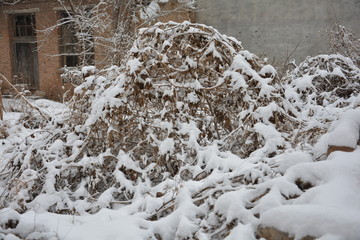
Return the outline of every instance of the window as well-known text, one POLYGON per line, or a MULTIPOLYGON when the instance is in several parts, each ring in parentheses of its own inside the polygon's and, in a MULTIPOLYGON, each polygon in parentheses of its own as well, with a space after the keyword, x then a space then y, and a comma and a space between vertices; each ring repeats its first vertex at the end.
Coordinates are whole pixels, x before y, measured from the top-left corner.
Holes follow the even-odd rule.
MULTIPOLYGON (((74 25, 71 23, 68 23, 61 25, 60 34, 60 52, 62 56, 63 64, 64 66, 73 67, 78 65, 77 46, 77 39, 75 33, 74 25)), ((61 14, 61 16, 64 21, 66 18, 65 12, 61 14)))
POLYGON ((27 15, 16 15, 14 16, 15 24, 15 37, 34 37, 35 35, 35 20, 34 15, 30 14, 25 14, 27 15))
POLYGON ((94 55, 93 40, 93 36, 88 34, 84 34, 81 32, 87 29, 75 29, 75 23, 70 20, 74 19, 65 12, 61 12, 60 15, 61 21, 63 21, 60 31, 60 41, 59 39, 60 47, 60 51, 62 58, 62 62, 63 66, 71 67, 75 67, 81 65, 94 65, 94 55))
POLYGON ((38 68, 36 36, 35 23, 35 14, 31 13, 25 14, 16 14, 12 15, 12 46, 13 60, 12 67, 14 79, 13 80, 15 84, 25 84, 30 89, 35 89, 39 86, 38 77, 38 68))

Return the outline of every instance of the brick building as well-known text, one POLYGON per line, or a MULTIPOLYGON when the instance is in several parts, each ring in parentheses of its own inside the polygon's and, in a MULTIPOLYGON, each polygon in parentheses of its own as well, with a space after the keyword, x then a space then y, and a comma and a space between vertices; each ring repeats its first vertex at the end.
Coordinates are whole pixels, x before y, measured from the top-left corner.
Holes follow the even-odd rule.
MULTIPOLYGON (((76 54, 71 53, 72 49, 71 44, 64 44, 64 42, 76 44, 67 28, 61 27, 57 27, 49 34, 45 34, 44 30, 56 25, 60 19, 64 17, 65 9, 71 6, 61 6, 57 0, 22 0, 15 4, 6 4, 0 1, 0 72, 14 84, 23 84, 29 89, 38 93, 44 94, 47 98, 60 98, 66 89, 60 77, 61 73, 61 69, 65 64, 69 67, 77 65, 78 61, 76 54)), ((167 21, 171 20, 176 21, 193 20, 194 17, 191 11, 177 10, 171 11, 174 9, 179 9, 177 1, 170 1, 166 3, 159 3, 160 8, 171 14, 165 16, 159 17, 158 21, 167 21)), ((104 49, 100 45, 95 43, 93 51, 88 60, 96 65, 104 62, 104 49)), ((137 26, 130 26, 131 31, 136 31, 137 26)), ((116 19, 117 16, 111 16, 111 19, 116 19)), ((114 12, 109 12, 109 14, 114 14, 114 12)), ((7 88, 5 84, 3 90, 7 88)))

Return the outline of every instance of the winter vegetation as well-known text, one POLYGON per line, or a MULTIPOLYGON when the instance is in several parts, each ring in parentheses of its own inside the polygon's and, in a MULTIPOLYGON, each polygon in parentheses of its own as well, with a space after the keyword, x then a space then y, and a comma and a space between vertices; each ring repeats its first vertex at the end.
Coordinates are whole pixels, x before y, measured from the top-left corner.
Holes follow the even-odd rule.
MULTIPOLYGON (((67 0, 56 0, 63 9, 62 16, 54 26, 38 31, 43 35, 38 41, 39 48, 56 30, 75 33, 63 44, 61 56, 71 54, 78 57, 77 62, 78 66, 94 65, 95 46, 102 50, 98 54, 102 55, 101 59, 96 63, 103 65, 120 65, 125 56, 131 47, 136 37, 138 29, 155 23, 159 17, 165 17, 175 12, 178 13, 195 11, 195 0, 174 0, 170 1, 169 5, 174 5, 173 9, 161 9, 160 4, 169 2, 169 0, 101 0, 97 1, 85 0, 81 1, 67 0)), ((64 75, 64 81, 72 81, 71 77, 64 75)))
MULTIPOLYGON (((358 145, 360 125, 359 91, 360 83, 359 55, 352 51, 309 57, 280 78, 275 68, 243 48, 238 40, 221 34, 215 29, 201 24, 168 22, 141 29, 121 65, 102 69, 87 66, 75 75, 88 77, 79 80, 72 99, 65 104, 44 100, 36 100, 20 114, 10 102, 3 102, 6 109, 0 128, 0 236, 4 239, 197 239, 284 239, 355 240, 360 238, 360 194, 359 190, 360 152, 358 145)), ((352 38, 357 43, 341 46, 356 47, 359 40, 352 38)), ((339 27, 333 34, 344 31, 339 27)))

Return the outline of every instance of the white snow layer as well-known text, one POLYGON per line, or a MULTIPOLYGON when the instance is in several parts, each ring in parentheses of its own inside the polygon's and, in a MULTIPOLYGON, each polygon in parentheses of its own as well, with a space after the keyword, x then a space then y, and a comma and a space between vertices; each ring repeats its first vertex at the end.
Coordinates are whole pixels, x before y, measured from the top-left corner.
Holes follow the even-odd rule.
POLYGON ((338 239, 356 240, 360 238, 360 190, 359 186, 360 156, 360 147, 355 151, 350 153, 338 152, 325 161, 298 164, 288 169, 283 177, 293 179, 299 178, 310 183, 315 186, 307 190, 299 197, 294 200, 292 204, 279 206, 268 210, 261 217, 259 223, 263 226, 267 226, 274 227, 281 231, 289 233, 293 235, 298 239, 307 236, 321 237, 330 234, 338 239))
MULTIPOLYGON (((216 221, 216 214, 225 216, 227 223, 241 218, 241 222, 230 233, 226 239, 255 239, 254 232, 257 226, 274 227, 293 236, 297 239, 308 235, 324 239, 340 239, 355 240, 360 239, 360 192, 359 188, 360 156, 360 147, 350 153, 337 152, 333 154, 325 161, 313 162, 310 155, 304 152, 290 152, 274 159, 278 172, 284 174, 254 186, 253 190, 244 188, 226 193, 219 197, 215 203, 213 213, 209 214, 208 222, 216 221), (254 208, 250 209, 245 207, 252 199, 268 189, 270 192, 258 200, 254 208), (312 187, 301 191, 294 183, 298 180, 310 183, 312 187), (254 218, 254 213, 259 213, 260 219, 254 218), (284 197, 294 198, 284 201, 284 197)), ((35 210, 20 214, 10 208, 0 209, 0 226, 4 226, 10 219, 19 222, 15 229, 0 230, 3 234, 7 234, 5 239, 21 239, 15 236, 26 236, 35 239, 94 240, 119 239, 153 239, 154 232, 160 233, 166 239, 177 239, 191 237, 193 233, 202 223, 197 220, 197 216, 203 214, 201 208, 195 206, 191 200, 191 193, 195 192, 205 186, 224 181, 223 184, 228 184, 222 174, 214 171, 203 183, 189 182, 182 182, 175 203, 176 210, 169 216, 153 222, 145 220, 146 214, 138 210, 143 209, 150 213, 164 205, 164 199, 143 196, 136 198, 132 204, 127 206, 121 205, 113 209, 104 209, 94 215, 84 212, 82 216, 49 213, 45 210, 57 201, 60 196, 50 195, 42 195, 35 200, 35 210)), ((209 166, 233 169, 233 175, 243 172, 255 179, 262 174, 257 171, 253 163, 258 160, 252 158, 239 161, 238 157, 229 153, 224 155, 217 148, 213 147, 203 154, 209 166)), ((268 141, 281 142, 279 133, 263 124, 257 124, 255 129, 263 134, 268 141)), ((359 109, 347 112, 331 132, 336 132, 338 126, 358 119, 359 109)), ((173 142, 166 138, 161 144, 161 150, 164 154, 172 151, 173 142)), ((99 199, 99 205, 102 200, 105 206, 108 202, 106 198, 109 193, 105 192, 99 199)), ((200 231, 195 235, 200 239, 209 239, 207 235, 200 231)), ((62 143, 56 141, 52 146, 53 151, 57 151, 62 143)), ((183 131, 192 132, 191 125, 182 127, 183 131)), ((172 181, 164 181, 165 186, 172 181)), ((339 140, 345 136, 341 135, 339 140)))

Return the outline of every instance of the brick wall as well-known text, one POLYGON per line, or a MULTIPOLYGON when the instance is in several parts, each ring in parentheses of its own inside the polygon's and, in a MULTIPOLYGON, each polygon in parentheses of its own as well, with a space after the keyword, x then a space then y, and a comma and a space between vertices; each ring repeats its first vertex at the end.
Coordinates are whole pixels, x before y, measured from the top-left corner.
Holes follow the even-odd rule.
POLYGON ((169 1, 169 3, 159 3, 161 10, 165 12, 169 12, 170 13, 159 17, 157 21, 164 22, 172 21, 177 22, 181 22, 186 21, 195 22, 195 11, 187 10, 186 8, 182 8, 179 3, 169 1), (176 11, 173 12, 174 9, 178 9, 177 13, 176 11))
MULTIPOLYGON (((0 14, 0 44, 0 73, 4 75, 6 78, 10 80, 12 75, 12 68, 11 70, 12 65, 11 64, 12 60, 10 52, 10 47, 9 26, 9 20, 8 16, 4 14, 0 14)), ((6 88, 9 87, 4 84, 3 88, 6 88)), ((1 8, 0 6, 0 10, 4 10, 1 8)))
MULTIPOLYGON (((59 54, 57 31, 46 37, 46 42, 44 35, 41 31, 56 24, 57 19, 57 15, 53 8, 55 7, 55 3, 50 1, 51 2, 23 3, 25 4, 7 5, 0 5, 0 12, 0 33, 2 37, 0 40, 0 72, 4 74, 10 81, 14 82, 12 64, 14 58, 13 53, 11 34, 13 30, 13 26, 11 24, 13 14, 20 14, 31 13, 35 14, 35 19, 36 29, 39 30, 36 34, 38 50, 38 72, 39 90, 45 92, 47 98, 59 98, 62 92, 61 81, 59 76, 60 58, 53 56, 59 54)), ((6 92, 7 86, 4 86, 6 92)))
MULTIPOLYGON (((38 30, 36 35, 38 48, 38 52, 37 56, 38 60, 38 90, 44 92, 46 97, 56 99, 60 99, 65 91, 60 78, 61 59, 59 56, 59 38, 58 40, 59 29, 55 29, 51 34, 45 34, 43 31, 48 28, 55 25, 59 16, 57 10, 60 8, 56 1, 44 0, 40 1, 36 0, 29 0, 24 3, 19 3, 12 6, 0 3, 0 32, 1 36, 0 41, 0 72, 6 76, 10 81, 14 82, 12 64, 13 60, 12 38, 10 33, 13 31, 11 23, 13 14, 31 13, 35 14, 36 28, 38 30)), ((176 3, 171 2, 167 4, 163 3, 160 7, 164 10, 172 12, 165 16, 160 17, 159 21, 167 22, 169 20, 181 22, 185 20, 194 20, 194 15, 182 9, 181 12, 173 12, 169 11, 178 7, 176 3)), ((95 44, 95 59, 97 63, 103 63, 97 67, 100 68, 106 65, 103 60, 107 53, 101 46, 101 44, 95 44)), ((111 35, 111 33, 103 33, 111 35)), ((8 87, 4 86, 5 90, 8 87)))
POLYGON ((42 33, 41 31, 53 26, 56 25, 58 19, 58 15, 54 8, 58 5, 51 3, 42 3, 40 6, 40 11, 36 13, 36 26, 39 31, 37 36, 39 43, 38 59, 39 71, 39 75, 40 91, 43 91, 47 93, 46 96, 50 98, 61 98, 63 93, 62 84, 60 77, 61 60, 59 56, 55 56, 59 54, 58 29, 57 29, 50 34, 42 33))

